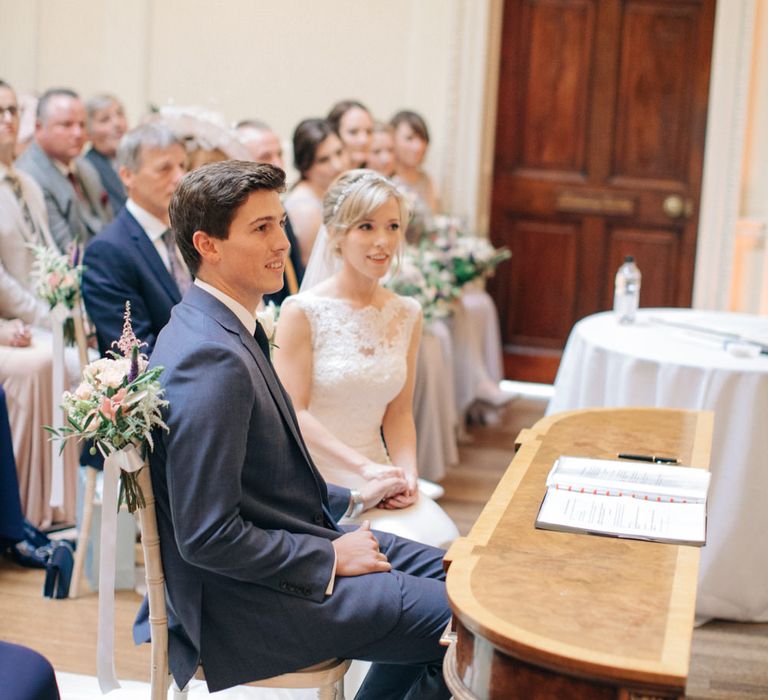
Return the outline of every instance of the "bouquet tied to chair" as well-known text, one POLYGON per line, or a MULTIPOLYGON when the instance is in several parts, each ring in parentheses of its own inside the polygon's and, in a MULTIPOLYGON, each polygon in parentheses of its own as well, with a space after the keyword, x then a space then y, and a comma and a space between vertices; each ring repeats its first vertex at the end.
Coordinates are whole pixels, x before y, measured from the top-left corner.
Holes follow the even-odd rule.
POLYGON ((154 447, 152 432, 155 428, 168 429, 162 418, 161 409, 169 403, 162 398, 163 390, 159 381, 163 367, 148 368, 147 356, 140 352, 143 343, 136 338, 131 325, 130 302, 126 301, 122 336, 112 344, 119 351, 108 351, 108 356, 91 362, 84 368, 80 384, 73 392, 65 391, 61 399, 66 423, 58 429, 46 425, 47 430, 63 443, 70 439, 92 441, 91 453, 101 452, 105 459, 105 468, 119 468, 120 486, 119 503, 125 502, 131 513, 146 504, 137 480, 138 471, 143 467, 148 454, 154 447))

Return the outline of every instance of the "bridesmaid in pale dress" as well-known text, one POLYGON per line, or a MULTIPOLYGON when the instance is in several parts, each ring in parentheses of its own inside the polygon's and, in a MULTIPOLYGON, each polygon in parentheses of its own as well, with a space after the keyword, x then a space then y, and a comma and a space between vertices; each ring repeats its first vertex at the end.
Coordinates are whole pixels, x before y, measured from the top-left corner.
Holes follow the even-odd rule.
POLYGON ((374 121, 371 143, 368 156, 368 167, 387 177, 393 177, 395 170, 394 141, 394 136, 392 127, 379 121, 374 121))
POLYGON ((331 109, 327 117, 343 144, 348 154, 350 168, 358 168, 369 167, 368 158, 373 133, 374 123, 370 112, 361 102, 354 100, 344 100, 335 104, 331 109))
MULTIPOLYGON (((494 410, 514 399, 516 395, 500 388, 499 383, 503 376, 500 335, 498 317, 494 302, 480 284, 466 286, 456 307, 452 321, 453 353, 456 405, 459 416, 464 416, 476 400, 487 406, 480 414, 484 420, 494 420, 494 410)), ((439 199, 429 174, 422 168, 430 140, 429 131, 425 120, 416 112, 403 110, 393 116, 390 122, 394 132, 395 174, 393 179, 411 193, 415 200, 415 214, 408 231, 409 240, 416 242, 427 226, 429 218, 439 212, 439 199)))
POLYGON ((348 168, 348 159, 341 141, 330 123, 323 119, 312 118, 303 120, 296 128, 293 135, 294 165, 300 175, 300 179, 293 187, 283 203, 285 207, 301 249, 303 264, 307 264, 318 232, 322 224, 322 200, 331 182, 341 173, 348 168))

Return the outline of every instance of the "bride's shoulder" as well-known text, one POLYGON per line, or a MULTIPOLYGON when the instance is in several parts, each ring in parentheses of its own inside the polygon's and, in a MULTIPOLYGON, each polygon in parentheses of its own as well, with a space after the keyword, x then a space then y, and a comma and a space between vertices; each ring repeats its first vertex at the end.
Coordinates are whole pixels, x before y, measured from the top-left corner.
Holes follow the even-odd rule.
POLYGON ((421 312, 421 305, 415 298, 407 296, 398 295, 387 289, 382 289, 386 294, 385 303, 392 303, 396 305, 398 309, 402 309, 404 311, 410 316, 418 316, 421 312))

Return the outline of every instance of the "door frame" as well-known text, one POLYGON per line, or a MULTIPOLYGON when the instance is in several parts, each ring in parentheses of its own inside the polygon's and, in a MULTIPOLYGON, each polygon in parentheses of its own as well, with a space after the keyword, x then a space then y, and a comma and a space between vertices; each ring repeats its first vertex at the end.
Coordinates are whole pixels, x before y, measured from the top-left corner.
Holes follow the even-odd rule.
MULTIPOLYGON (((756 0, 720 0, 716 7, 707 125, 694 276, 693 308, 727 310, 731 283, 735 231, 739 210, 752 62, 756 0)), ((484 85, 484 99, 480 109, 483 116, 474 123, 481 131, 479 138, 465 140, 465 151, 453 161, 471 164, 479 179, 476 187, 464 191, 460 208, 465 212, 474 211, 474 229, 488 235, 490 216, 501 44, 501 24, 503 13, 503 0, 483 0, 475 5, 473 0, 473 11, 479 11, 486 23, 456 22, 455 46, 471 48, 471 54, 454 84, 454 90, 461 92, 461 85, 484 85)), ((450 105, 452 110, 465 109, 470 105, 460 100, 450 105)), ((468 11, 463 2, 456 2, 455 9, 462 14, 468 11)), ((453 149, 463 150, 456 140, 452 145, 453 149)), ((454 177, 444 173, 443 178, 454 177)))

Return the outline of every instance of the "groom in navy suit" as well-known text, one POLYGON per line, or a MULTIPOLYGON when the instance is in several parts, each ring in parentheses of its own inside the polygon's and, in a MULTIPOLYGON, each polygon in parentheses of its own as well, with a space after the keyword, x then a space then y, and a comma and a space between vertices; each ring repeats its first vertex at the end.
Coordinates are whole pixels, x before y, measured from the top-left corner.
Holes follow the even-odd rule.
MULTIPOLYGON (((400 478, 371 482, 358 493, 325 483, 310 458, 288 396, 272 368, 267 338, 254 313, 263 295, 280 287, 288 248, 279 193, 284 189, 284 172, 272 165, 229 161, 206 165, 183 178, 171 202, 170 215, 179 248, 196 279, 156 341, 150 364, 165 367, 161 379, 169 405, 164 415, 170 432, 158 432, 150 460, 170 616, 169 663, 178 685, 183 687, 201 663, 210 691, 295 670, 335 657, 373 661, 357 699, 449 698, 441 671, 443 651, 438 640, 450 617, 442 568, 443 551, 363 527, 350 532, 335 523, 344 515, 354 515, 403 488, 400 478)), ((137 622, 136 641, 146 639, 146 627, 137 622)))
POLYGON ((83 295, 87 311, 95 325, 100 352, 104 354, 121 334, 125 301, 130 299, 135 332, 147 345, 145 352, 151 354, 157 335, 169 320, 172 307, 180 301, 184 291, 191 285, 191 276, 176 248, 170 229, 168 208, 172 194, 186 170, 186 152, 182 143, 167 126, 157 123, 149 123, 133 130, 124 136, 118 149, 117 160, 119 171, 129 197, 125 206, 114 220, 88 245, 84 256, 83 295))

